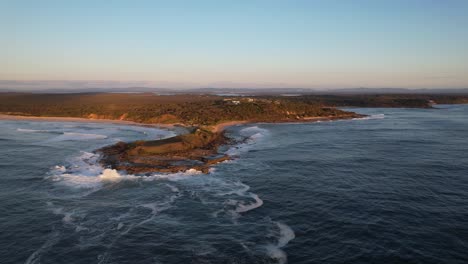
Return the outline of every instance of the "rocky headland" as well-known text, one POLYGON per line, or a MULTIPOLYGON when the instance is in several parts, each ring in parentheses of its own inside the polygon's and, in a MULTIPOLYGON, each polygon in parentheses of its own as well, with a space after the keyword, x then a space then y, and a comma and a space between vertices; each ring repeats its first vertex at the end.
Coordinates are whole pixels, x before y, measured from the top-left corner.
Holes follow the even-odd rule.
MULTIPOLYGON (((133 174, 142 174, 158 172, 165 173, 174 173, 194 169, 204 173, 208 173, 211 166, 218 163, 231 159, 232 157, 218 151, 220 146, 234 143, 238 143, 227 137, 224 130, 226 127, 237 124, 248 123, 245 121, 232 121, 209 127, 196 127, 191 129, 192 131, 186 134, 160 140, 138 141, 126 143, 122 142, 109 146, 104 147, 96 151, 101 154, 100 163, 105 167, 123 171, 133 174)), ((321 117, 311 117, 293 120, 278 120, 275 122, 311 122, 325 120, 347 119, 363 117, 363 115, 348 112, 344 112, 344 114, 339 116, 321 117)))
POLYGON ((336 106, 359 105, 363 102, 384 106, 411 106, 426 107, 428 102, 426 98, 374 97, 365 98, 361 96, 349 98, 345 97, 301 96, 295 97, 273 96, 221 96, 201 94, 156 95, 151 93, 132 94, 96 93, 70 94, 48 94, 2 93, 0 99, 0 118, 45 121, 106 122, 174 128, 178 126, 186 128, 186 132, 174 137, 160 140, 122 142, 96 150, 101 156, 101 164, 106 167, 134 174, 141 174, 157 172, 170 173, 195 169, 206 173, 213 164, 232 158, 219 151, 220 146, 236 143, 226 137, 224 130, 227 126, 242 123, 312 122, 316 121, 357 118, 362 117, 362 115, 337 109, 336 106))

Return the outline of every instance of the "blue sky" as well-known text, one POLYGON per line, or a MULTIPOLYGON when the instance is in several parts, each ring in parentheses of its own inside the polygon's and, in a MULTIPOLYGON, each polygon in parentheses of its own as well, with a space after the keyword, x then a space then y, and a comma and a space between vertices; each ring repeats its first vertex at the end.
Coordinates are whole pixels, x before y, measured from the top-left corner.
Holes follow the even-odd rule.
POLYGON ((443 0, 385 0, 261 1, 202 1, 46 1, 0 0, 0 80, 9 80, 0 84, 16 82, 41 81, 46 84, 51 81, 84 81, 123 85, 140 84, 145 86, 184 87, 299 87, 322 88, 373 87, 442 88, 468 87, 468 1, 443 0))

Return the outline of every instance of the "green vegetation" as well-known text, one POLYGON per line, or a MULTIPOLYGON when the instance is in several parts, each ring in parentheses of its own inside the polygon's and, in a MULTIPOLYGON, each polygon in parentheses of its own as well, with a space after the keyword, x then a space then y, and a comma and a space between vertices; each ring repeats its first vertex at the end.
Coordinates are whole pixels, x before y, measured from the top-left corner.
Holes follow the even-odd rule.
POLYGON ((6 93, 0 95, 0 112, 6 114, 34 116, 73 117, 104 119, 125 120, 148 124, 159 123, 178 123, 193 126, 203 126, 214 125, 228 121, 254 121, 271 122, 300 120, 305 117, 330 117, 351 114, 340 110, 331 108, 324 108, 321 103, 317 102, 292 99, 280 97, 270 98, 230 98, 208 95, 186 95, 160 96, 152 94, 113 94, 107 93, 85 94, 26 94, 6 93))
POLYGON ((332 107, 394 107, 417 108, 427 108, 431 107, 433 103, 444 104, 461 104, 468 103, 468 95, 453 95, 431 94, 375 94, 377 95, 369 94, 354 94, 350 95, 308 95, 302 96, 297 100, 299 100, 311 103, 316 103, 332 107))
POLYGON ((270 96, 238 97, 225 97, 210 95, 169 95, 161 96, 150 93, 132 94, 95 93, 75 94, 49 94, 3 93, 0 97, 0 112, 6 114, 51 117, 76 117, 96 119, 103 119, 124 120, 150 124, 160 123, 165 124, 180 124, 190 126, 209 126, 230 121, 272 122, 295 121, 311 117, 338 117, 352 114, 337 109, 334 107, 402 107, 425 108, 431 107, 432 103, 468 103, 468 95, 425 95, 421 94, 371 95, 306 95, 294 97, 270 96))

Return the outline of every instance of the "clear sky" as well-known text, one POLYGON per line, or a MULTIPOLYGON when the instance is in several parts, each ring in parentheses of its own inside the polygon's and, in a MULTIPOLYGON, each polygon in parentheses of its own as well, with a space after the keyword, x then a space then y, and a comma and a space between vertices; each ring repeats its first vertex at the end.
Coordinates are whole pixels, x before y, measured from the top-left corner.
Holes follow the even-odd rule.
POLYGON ((93 83, 118 83, 123 86, 138 84, 149 86, 172 87, 290 87, 335 88, 358 87, 455 88, 468 87, 468 0, 342 0, 305 1, 287 0, 212 0, 123 1, 73 0, 68 1, 30 0, 0 0, 0 87, 28 81, 89 81, 93 83))

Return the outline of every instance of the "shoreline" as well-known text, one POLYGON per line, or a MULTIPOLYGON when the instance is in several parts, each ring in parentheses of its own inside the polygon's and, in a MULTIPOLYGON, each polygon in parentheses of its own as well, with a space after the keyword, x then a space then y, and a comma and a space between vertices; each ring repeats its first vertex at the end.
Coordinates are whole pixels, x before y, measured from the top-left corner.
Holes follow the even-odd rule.
MULTIPOLYGON (((156 127, 160 128, 173 129, 177 127, 187 128, 194 127, 204 127, 202 126, 188 126, 180 123, 166 124, 157 123, 153 124, 147 123, 141 123, 133 121, 112 119, 97 119, 74 117, 55 117, 33 116, 16 115, 0 114, 0 120, 17 121, 26 121, 49 122, 66 122, 89 123, 95 123, 114 124, 136 126, 156 127)), ((286 123, 311 123, 319 121, 324 121, 345 120, 367 116, 360 114, 354 113, 350 115, 340 116, 328 116, 306 117, 301 119, 293 120, 260 121, 250 120, 246 120, 228 121, 214 125, 207 126, 212 133, 222 133, 226 128, 237 125, 261 123, 273 124, 286 123)))
POLYGON ((220 162, 231 159, 229 155, 218 152, 218 147, 230 142, 225 135, 226 128, 237 125, 261 123, 281 124, 288 123, 310 123, 327 120, 327 121, 351 119, 365 116, 357 113, 347 113, 349 114, 338 116, 327 116, 305 117, 299 119, 280 120, 276 120, 268 122, 261 122, 257 120, 239 120, 223 122, 215 125, 207 126, 194 125, 190 127, 182 124, 148 124, 122 120, 97 119, 70 117, 46 117, 20 116, 0 114, 0 120, 58 122, 102 123, 141 126, 146 126, 156 128, 174 129, 178 127, 182 127, 192 132, 185 133, 181 133, 173 137, 165 139, 128 142, 119 142, 94 151, 101 154, 100 163, 103 167, 110 168, 133 174, 142 174, 155 172, 172 173, 194 169, 198 170, 204 173, 209 173, 210 167, 220 162))
POLYGON ((32 116, 12 115, 4 114, 0 114, 0 120, 17 121, 26 121, 49 122, 65 122, 88 123, 100 123, 113 124, 128 125, 141 126, 154 127, 169 128, 173 128, 179 126, 184 126, 181 124, 163 124, 159 123, 155 124, 140 123, 132 121, 125 120, 109 119, 95 119, 75 117, 54 117, 32 116))
POLYGON ((274 121, 258 121, 254 120, 238 121, 230 121, 211 126, 212 128, 212 132, 215 133, 223 132, 227 128, 231 126, 250 124, 297 124, 304 123, 302 124, 311 123, 322 121, 348 120, 358 118, 366 117, 367 115, 352 113, 354 114, 339 116, 328 116, 306 117, 299 119, 278 120, 274 121))
POLYGON ((213 126, 212 127, 211 132, 216 133, 222 132, 227 128, 231 126, 233 126, 243 124, 255 123, 256 122, 246 121, 227 121, 229 122, 225 122, 217 124, 213 126))

